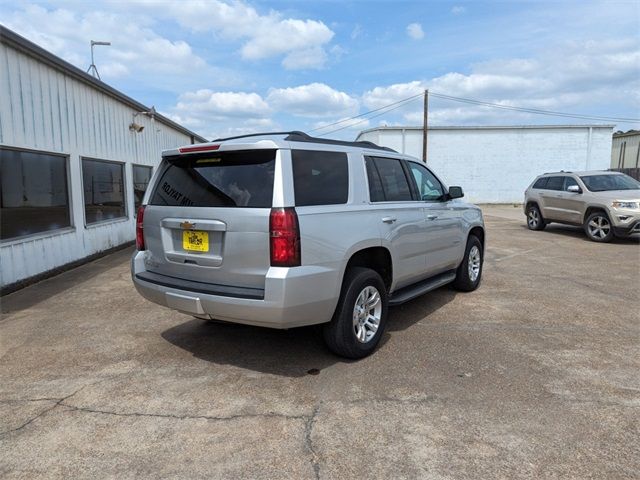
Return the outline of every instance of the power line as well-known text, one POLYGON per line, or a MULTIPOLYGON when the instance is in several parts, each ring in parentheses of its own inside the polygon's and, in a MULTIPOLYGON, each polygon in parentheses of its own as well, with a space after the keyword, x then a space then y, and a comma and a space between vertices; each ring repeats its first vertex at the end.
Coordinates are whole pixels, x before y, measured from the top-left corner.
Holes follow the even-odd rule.
POLYGON ((418 94, 381 107, 363 113, 355 116, 325 125, 308 131, 307 134, 315 131, 320 130, 342 123, 376 112, 398 104, 406 102, 415 98, 422 97, 423 93, 418 94))
POLYGON ((510 106, 483 101, 452 96, 433 92, 429 92, 431 96, 443 99, 482 106, 529 113, 556 116, 594 120, 625 122, 640 122, 640 119, 635 118, 615 117, 601 116, 569 113, 538 109, 523 107, 510 106))
MULTIPOLYGON (((367 118, 358 121, 318 135, 320 137, 328 135, 354 126, 367 121, 374 118, 384 115, 389 112, 395 110, 404 106, 416 100, 420 99, 424 95, 422 94, 416 96, 410 97, 404 100, 402 104, 397 104, 400 102, 396 102, 391 105, 397 105, 392 108, 388 108, 388 109, 382 112, 367 118)), ((342 123, 356 118, 358 117, 352 117, 354 118, 344 120, 336 123, 342 123)))
MULTIPOLYGON (((440 99, 506 110, 535 114, 587 120, 591 120, 634 123, 640 123, 640 119, 634 118, 601 116, 571 113, 529 108, 504 105, 489 102, 437 93, 430 91, 430 95, 440 99)), ((378 117, 403 106, 420 97, 424 96, 423 91, 420 94, 414 95, 369 111, 307 131, 309 133, 325 129, 329 127, 341 124, 384 110, 383 112, 353 123, 349 123, 345 126, 317 135, 324 136, 360 124, 372 118, 378 117)))

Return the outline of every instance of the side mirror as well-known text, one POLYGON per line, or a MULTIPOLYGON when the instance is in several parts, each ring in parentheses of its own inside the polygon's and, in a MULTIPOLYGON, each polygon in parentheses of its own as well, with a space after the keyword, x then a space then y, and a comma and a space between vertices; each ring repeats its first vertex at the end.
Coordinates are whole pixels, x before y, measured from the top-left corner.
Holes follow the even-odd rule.
POLYGON ((571 193, 582 193, 582 192, 581 188, 577 185, 571 185, 567 187, 567 191, 571 193))
POLYGON ((460 198, 464 197, 464 194, 461 186, 450 186, 449 189, 449 198, 452 199, 460 198))

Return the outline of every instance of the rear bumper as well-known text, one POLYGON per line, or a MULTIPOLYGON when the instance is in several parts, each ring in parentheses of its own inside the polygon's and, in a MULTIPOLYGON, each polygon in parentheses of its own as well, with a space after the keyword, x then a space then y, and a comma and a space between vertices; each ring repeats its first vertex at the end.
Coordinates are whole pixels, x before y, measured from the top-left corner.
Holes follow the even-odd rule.
POLYGON ((131 261, 132 280, 138 292, 147 299, 160 305, 192 315, 205 316, 230 322, 275 328, 286 328, 323 323, 330 321, 338 301, 340 284, 337 270, 316 266, 306 266, 291 268, 270 267, 266 276, 264 292, 260 289, 239 287, 227 287, 186 281, 145 271, 144 258, 145 252, 135 252, 131 261))

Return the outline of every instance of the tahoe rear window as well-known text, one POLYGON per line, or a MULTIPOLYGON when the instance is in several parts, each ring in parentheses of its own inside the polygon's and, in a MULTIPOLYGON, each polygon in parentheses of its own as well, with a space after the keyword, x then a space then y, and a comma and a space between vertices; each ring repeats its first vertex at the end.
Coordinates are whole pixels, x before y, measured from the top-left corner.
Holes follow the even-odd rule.
POLYGON ((150 201, 151 205, 204 207, 233 207, 266 208, 272 205, 275 158, 275 150, 256 150, 252 151, 211 153, 182 156, 166 157, 167 167, 160 177, 150 201))
POLYGON ((340 152, 293 150, 292 156, 295 202, 296 206, 330 205, 337 204, 346 204, 348 197, 348 165, 346 153, 340 152))

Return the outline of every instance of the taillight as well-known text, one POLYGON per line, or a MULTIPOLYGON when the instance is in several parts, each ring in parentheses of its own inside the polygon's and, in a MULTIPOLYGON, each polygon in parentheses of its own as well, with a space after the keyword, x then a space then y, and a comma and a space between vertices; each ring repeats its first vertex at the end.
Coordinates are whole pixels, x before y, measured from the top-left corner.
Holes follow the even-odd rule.
POLYGON ((300 266, 301 262, 300 243, 300 238, 298 220, 295 208, 272 208, 270 215, 270 258, 271 266, 284 267, 289 267, 300 266))
POLYGON ((220 148, 219 143, 214 145, 199 145, 183 147, 179 148, 179 153, 188 153, 201 152, 214 151, 220 148))
POLYGON ((141 205, 138 209, 137 213, 136 222, 136 246, 137 250, 142 251, 140 250, 145 250, 145 246, 143 230, 143 222, 145 206, 141 205))

